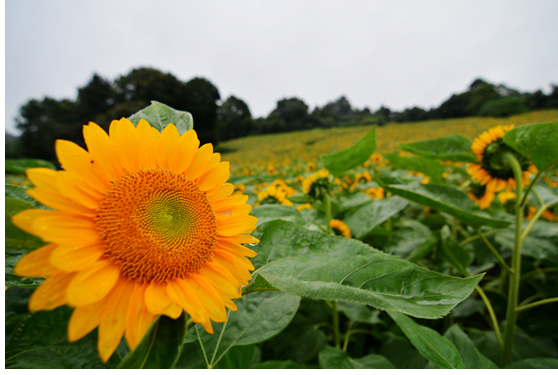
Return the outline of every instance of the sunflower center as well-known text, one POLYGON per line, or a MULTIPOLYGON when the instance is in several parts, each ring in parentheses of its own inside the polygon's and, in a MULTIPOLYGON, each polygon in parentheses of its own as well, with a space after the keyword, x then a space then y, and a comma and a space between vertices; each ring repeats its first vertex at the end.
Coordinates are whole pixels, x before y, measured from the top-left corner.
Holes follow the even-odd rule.
POLYGON ((187 180, 184 176, 162 169, 130 171, 113 183, 111 189, 106 192, 98 210, 96 224, 105 245, 105 255, 120 265, 122 274, 128 278, 141 282, 157 281, 161 282, 184 277, 199 270, 211 257, 216 240, 216 218, 212 207, 205 195, 194 182, 187 180))

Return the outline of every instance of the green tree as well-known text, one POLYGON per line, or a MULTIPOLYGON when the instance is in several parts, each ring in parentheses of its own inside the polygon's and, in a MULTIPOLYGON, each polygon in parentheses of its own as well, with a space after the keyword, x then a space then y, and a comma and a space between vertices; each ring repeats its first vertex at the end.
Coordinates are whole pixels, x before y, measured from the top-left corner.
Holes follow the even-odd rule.
POLYGON ((222 141, 247 136, 252 131, 252 119, 250 111, 246 103, 242 100, 234 96, 230 96, 217 110, 217 132, 219 141, 222 141))

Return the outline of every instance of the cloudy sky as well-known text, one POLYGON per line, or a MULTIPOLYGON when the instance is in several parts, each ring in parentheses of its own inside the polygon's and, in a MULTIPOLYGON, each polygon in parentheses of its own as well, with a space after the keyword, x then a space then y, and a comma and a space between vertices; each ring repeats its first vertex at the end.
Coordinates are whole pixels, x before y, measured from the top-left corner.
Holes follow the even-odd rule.
POLYGON ((26 101, 46 97, 75 99, 78 87, 85 85, 95 73, 112 80, 136 67, 152 67, 173 74, 184 81, 203 76, 217 86, 223 99, 232 94, 246 101, 255 117, 268 115, 281 98, 297 96, 312 108, 345 95, 355 107, 377 109, 382 104, 394 110, 415 106, 426 108, 439 105, 453 93, 462 92, 477 77, 524 91, 542 90, 549 93, 551 83, 558 84, 558 0, 411 1, 340 1, 306 0, 256 1, 74 0, 6 0, 5 17, 6 129, 15 134, 13 119, 26 101))

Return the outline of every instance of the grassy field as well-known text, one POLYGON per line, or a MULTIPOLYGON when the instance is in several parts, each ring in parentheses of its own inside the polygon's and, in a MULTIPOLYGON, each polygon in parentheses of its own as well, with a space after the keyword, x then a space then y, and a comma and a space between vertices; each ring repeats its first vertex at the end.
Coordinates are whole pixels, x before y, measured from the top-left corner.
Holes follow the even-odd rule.
MULTIPOLYGON (((353 127, 325 129, 315 129, 307 131, 253 136, 221 143, 217 150, 223 154, 223 160, 231 161, 231 167, 233 171, 243 167, 248 167, 258 170, 262 170, 270 165, 277 167, 286 166, 299 162, 318 161, 319 156, 339 151, 351 146, 364 136, 372 126, 357 126, 353 127)), ((406 123, 393 123, 377 128, 377 152, 386 153, 395 151, 398 143, 404 143, 438 138, 452 134, 460 134, 472 139, 491 127, 503 124, 510 124, 521 125, 540 122, 549 122, 558 120, 558 109, 550 109, 517 115, 506 118, 478 117, 406 123)))

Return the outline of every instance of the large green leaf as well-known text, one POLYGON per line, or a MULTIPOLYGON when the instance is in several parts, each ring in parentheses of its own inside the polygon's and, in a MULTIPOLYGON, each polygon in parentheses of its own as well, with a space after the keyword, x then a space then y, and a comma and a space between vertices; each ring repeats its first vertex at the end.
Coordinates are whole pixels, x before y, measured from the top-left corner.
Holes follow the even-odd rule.
POLYGON ((542 185, 537 185, 532 188, 537 193, 538 197, 542 200, 542 204, 548 207, 554 206, 554 205, 558 204, 558 188, 555 188, 540 184, 542 185))
POLYGON ((371 308, 365 305, 359 304, 351 303, 340 301, 337 306, 338 311, 344 314, 351 320, 357 322, 369 324, 381 324, 385 323, 379 318, 380 311, 371 309, 371 308))
POLYGON ((144 119, 153 127, 161 132, 162 132, 165 127, 171 123, 175 125, 179 133, 182 134, 188 130, 193 129, 193 120, 192 115, 188 112, 174 109, 162 103, 153 100, 149 106, 139 111, 128 118, 136 127, 140 120, 144 119))
POLYGON ((394 312, 387 312, 390 316, 399 326, 415 347, 426 358, 441 368, 450 369, 464 369, 465 367, 458 351, 454 345, 447 339, 435 331, 427 327, 422 326, 416 323, 410 318, 404 315, 394 312))
POLYGON ((41 368, 64 369, 99 368, 114 368, 119 359, 117 355, 113 355, 107 363, 103 364, 99 358, 96 347, 97 331, 92 332, 77 342, 69 343, 66 334, 68 323, 72 310, 64 306, 53 310, 30 313, 20 321, 6 347, 5 357, 6 361, 6 368, 41 368))
POLYGON ((383 356, 375 354, 371 354, 361 358, 357 359, 350 358, 347 352, 341 350, 330 346, 326 346, 319 352, 319 364, 322 369, 395 369, 395 367, 383 356))
POLYGON ((356 238, 363 238, 373 230, 377 226, 381 224, 404 209, 408 205, 408 201, 399 197, 392 197, 382 200, 373 200, 350 213, 345 217, 344 222, 351 230, 351 234, 356 238))
POLYGON ((453 266, 463 274, 467 274, 466 268, 471 258, 470 254, 465 250, 457 243, 452 239, 451 234, 449 227, 445 225, 440 232, 441 238, 440 254, 444 260, 453 266))
POLYGON ((284 329, 292 319, 299 306, 301 298, 277 292, 265 292, 246 295, 236 302, 239 311, 229 313, 227 323, 213 323, 214 334, 209 334, 197 324, 190 331, 187 338, 187 343, 196 339, 208 368, 214 367, 234 345, 249 345, 264 341, 274 336, 284 329))
POLYGON ((10 173, 19 174, 26 174, 26 169, 31 168, 41 168, 56 169, 55 167, 51 162, 39 159, 5 159, 5 171, 10 173))
MULTIPOLYGON (((522 244, 521 254, 534 259, 551 261, 554 263, 558 264, 558 247, 550 238, 542 238, 535 236, 532 234, 526 237, 522 244)), ((505 230, 497 232, 493 240, 504 248, 502 249, 512 250, 514 247, 515 239, 514 226, 505 230)))
POLYGON ((13 185, 9 184, 5 184, 5 198, 11 198, 23 201, 31 204, 36 208, 46 208, 26 193, 26 189, 20 186, 13 185))
POLYGON ((402 157, 395 153, 390 154, 384 156, 388 159, 390 164, 397 168, 405 170, 420 172, 431 177, 433 182, 440 183, 442 179, 442 175, 444 171, 444 167, 439 163, 441 162, 435 160, 417 157, 402 157))
POLYGON ((185 320, 185 314, 182 314, 179 318, 175 320, 163 315, 159 316, 152 324, 144 336, 141 342, 117 367, 121 369, 168 369, 173 368, 179 358, 186 333, 185 320))
POLYGON ((524 360, 514 362, 505 367, 507 369, 552 369, 554 370, 558 368, 558 359, 554 358, 531 358, 524 360))
POLYGON ((300 225, 304 225, 304 219, 300 212, 296 208, 288 206, 276 204, 265 204, 253 208, 249 215, 259 218, 257 224, 258 226, 266 222, 277 219, 281 219, 286 221, 290 221, 300 225))
POLYGON ((477 350, 471 340, 461 329, 457 324, 454 324, 445 332, 444 337, 454 344, 458 351, 462 359, 464 364, 467 369, 496 369, 499 367, 483 355, 477 350))
POLYGON ((288 360, 271 360, 273 361, 268 361, 260 363, 252 367, 254 369, 305 369, 304 365, 288 360))
POLYGON ((425 141, 402 144, 397 145, 402 149, 421 156, 433 158, 446 161, 459 161, 476 163, 477 159, 471 149, 472 143, 468 138, 460 135, 451 135, 446 137, 425 141))
POLYGON ((429 228, 418 221, 414 220, 402 219, 391 237, 383 248, 385 252, 397 255, 407 259, 408 256, 427 240, 431 233, 429 228))
POLYGON ((373 127, 364 137, 351 147, 337 153, 321 157, 322 164, 333 176, 337 176, 353 168, 363 164, 374 153, 376 146, 375 127, 373 127))
POLYGON ((405 338, 388 333, 388 339, 382 346, 379 353, 380 354, 385 357, 398 369, 423 369, 427 363, 426 359, 420 355, 420 353, 411 345, 409 341, 405 338))
POLYGON ((221 359, 215 366, 214 368, 219 369, 250 369, 255 357, 256 346, 253 343, 252 345, 238 346, 233 346, 221 359))
POLYGON ((449 214, 465 222, 474 227, 479 227, 483 225, 495 228, 505 228, 512 224, 510 222, 496 219, 471 212, 472 208, 472 204, 466 193, 452 187, 427 184, 412 184, 408 185, 394 185, 386 186, 385 189, 393 193, 409 200, 449 214))
POLYGON ((532 161, 539 170, 544 169, 558 162, 558 122, 543 123, 527 125, 515 128, 507 132, 503 139, 505 143, 532 161))
POLYGON ((252 261, 256 269, 253 275, 260 275, 277 289, 290 294, 312 298, 366 304, 382 310, 402 312, 413 316, 432 319, 445 315, 458 303, 467 298, 481 279, 482 275, 464 279, 456 278, 430 271, 395 256, 378 251, 359 241, 349 239, 308 230, 287 222, 279 220, 266 223, 259 227, 254 234, 261 241, 256 248, 258 254, 252 261))

